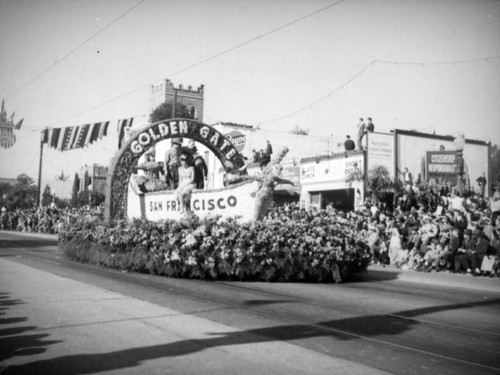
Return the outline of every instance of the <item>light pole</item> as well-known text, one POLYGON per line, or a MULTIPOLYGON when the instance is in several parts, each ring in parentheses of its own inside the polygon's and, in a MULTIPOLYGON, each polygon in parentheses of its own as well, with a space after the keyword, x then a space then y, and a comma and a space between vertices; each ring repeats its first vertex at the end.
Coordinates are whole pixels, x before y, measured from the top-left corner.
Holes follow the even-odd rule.
POLYGON ((453 143, 454 143, 457 152, 456 157, 456 162, 455 160, 456 165, 458 178, 457 179, 457 190, 462 196, 464 192, 463 184, 464 164, 463 151, 466 142, 465 139, 464 134, 460 133, 455 138, 453 143))

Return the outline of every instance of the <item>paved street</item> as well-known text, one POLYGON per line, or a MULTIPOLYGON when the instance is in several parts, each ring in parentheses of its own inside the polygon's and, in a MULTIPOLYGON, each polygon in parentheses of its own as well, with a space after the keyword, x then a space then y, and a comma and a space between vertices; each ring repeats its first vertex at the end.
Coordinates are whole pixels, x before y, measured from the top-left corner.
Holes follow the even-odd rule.
POLYGON ((132 274, 73 263, 63 259, 54 236, 28 235, 0 231, 0 374, 124 374, 323 374, 496 374, 500 373, 500 321, 500 279, 478 278, 448 274, 427 274, 373 267, 359 282, 335 285, 311 284, 205 282, 132 274))

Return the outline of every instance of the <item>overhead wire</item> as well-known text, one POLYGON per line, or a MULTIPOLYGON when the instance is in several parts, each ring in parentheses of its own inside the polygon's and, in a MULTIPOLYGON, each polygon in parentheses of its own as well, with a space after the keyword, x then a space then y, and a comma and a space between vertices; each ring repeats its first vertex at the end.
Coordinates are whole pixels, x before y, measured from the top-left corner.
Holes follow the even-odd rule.
POLYGON ((463 60, 458 60, 442 62, 410 62, 382 60, 373 60, 367 64, 359 71, 342 84, 318 99, 290 113, 264 121, 257 122, 260 124, 264 124, 279 121, 293 116, 304 111, 325 100, 354 81, 369 69, 378 64, 405 65, 415 65, 419 66, 434 65, 454 65, 468 63, 480 62, 500 59, 500 56, 491 56, 482 58, 463 60))
POLYGON ((25 83, 6 96, 6 99, 10 98, 49 71, 74 53, 90 41, 114 24, 119 20, 128 14, 147 0, 141 0, 129 9, 128 9, 96 32, 68 52, 56 61, 54 63, 37 74, 25 83))
MULTIPOLYGON (((325 11, 346 1, 347 0, 340 0, 302 16, 277 27, 264 33, 254 37, 236 45, 210 56, 188 66, 166 75, 166 77, 172 77, 179 74, 229 53, 242 47, 264 38, 270 35, 293 25, 306 19, 325 11)), ((121 99, 139 91, 152 84, 157 81, 153 81, 118 96, 69 116, 54 122, 51 124, 56 124, 91 111, 121 99)))
POLYGON ((490 57, 478 58, 474 59, 460 60, 451 61, 433 62, 407 62, 401 61, 379 60, 374 60, 374 64, 380 64, 403 65, 416 65, 421 66, 444 65, 454 65, 470 63, 487 61, 500 59, 500 56, 492 56, 490 57))
POLYGON ((315 105, 325 100, 352 82, 368 70, 372 66, 372 62, 366 65, 359 71, 342 84, 315 101, 291 113, 265 121, 260 121, 259 124, 264 124, 281 120, 287 118, 291 117, 310 108, 315 105))
MULTIPOLYGON (((434 65, 457 64, 468 63, 487 60, 499 59, 500 55, 486 58, 441 62, 410 62, 383 60, 373 60, 368 64, 363 66, 361 70, 344 83, 315 101, 299 109, 288 114, 264 121, 258 123, 263 124, 278 121, 290 117, 303 111, 325 100, 336 92, 348 85, 375 64, 415 65, 434 65)), ((176 71, 166 76, 172 77, 200 65, 224 55, 290 26, 340 4, 347 0, 341 0, 324 7, 293 20, 264 33, 229 48, 176 71)), ((129 91, 121 95, 108 100, 97 105, 86 109, 54 122, 51 124, 56 124, 109 104, 139 91, 154 82, 152 82, 129 91)), ((75 50, 108 27, 126 14, 146 0, 142 0, 127 11, 79 46, 75 50)), ((499 22, 497 20, 491 20, 474 27, 475 30, 491 23, 499 22)))
MULTIPOLYGON (((491 57, 475 59, 451 61, 435 63, 411 62, 400 62, 399 65, 434 65, 457 64, 492 60, 500 58, 500 55, 491 57)), ((452 35, 438 39, 430 43, 425 43, 426 46, 436 44, 442 41, 467 32, 478 30, 492 24, 500 22, 500 19, 492 19, 481 23, 465 30, 459 33, 454 32, 452 35)), ((339 91, 337 87, 334 90, 312 103, 305 106, 300 109, 289 114, 278 117, 275 119, 259 122, 258 124, 275 122, 290 117, 307 109, 312 107, 312 106, 321 102, 330 96, 335 92, 339 91)), ((377 63, 396 64, 399 62, 386 60, 374 59, 368 65, 364 65, 362 71, 365 69, 372 67, 377 63)), ((359 74, 358 73, 348 81, 344 86, 353 81, 359 74)), ((399 51, 403 53, 416 48, 414 47, 399 51)))

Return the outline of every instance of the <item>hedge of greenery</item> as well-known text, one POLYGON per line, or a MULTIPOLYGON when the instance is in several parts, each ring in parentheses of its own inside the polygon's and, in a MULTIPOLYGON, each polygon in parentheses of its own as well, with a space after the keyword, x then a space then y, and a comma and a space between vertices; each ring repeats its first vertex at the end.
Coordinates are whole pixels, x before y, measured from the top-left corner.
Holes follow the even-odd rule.
POLYGON ((268 218, 263 221, 244 224, 233 219, 225 220, 214 218, 201 220, 196 217, 180 221, 153 222, 140 220, 122 221, 110 226, 96 218, 80 218, 64 225, 59 235, 60 243, 69 258, 78 261, 133 272, 139 272, 176 277, 216 280, 293 281, 319 282, 344 281, 349 280, 365 270, 369 263, 370 257, 367 245, 358 235, 356 230, 336 216, 324 213, 294 219, 286 216, 268 218))

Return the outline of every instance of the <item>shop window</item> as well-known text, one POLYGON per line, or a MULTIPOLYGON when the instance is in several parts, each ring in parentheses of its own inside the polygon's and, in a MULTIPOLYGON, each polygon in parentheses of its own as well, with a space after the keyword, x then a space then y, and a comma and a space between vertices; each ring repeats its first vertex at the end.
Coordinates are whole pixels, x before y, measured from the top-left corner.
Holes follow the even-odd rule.
POLYGON ((320 209, 321 207, 321 193, 317 192, 313 192, 311 193, 310 194, 310 206, 316 208, 316 209, 320 209))

